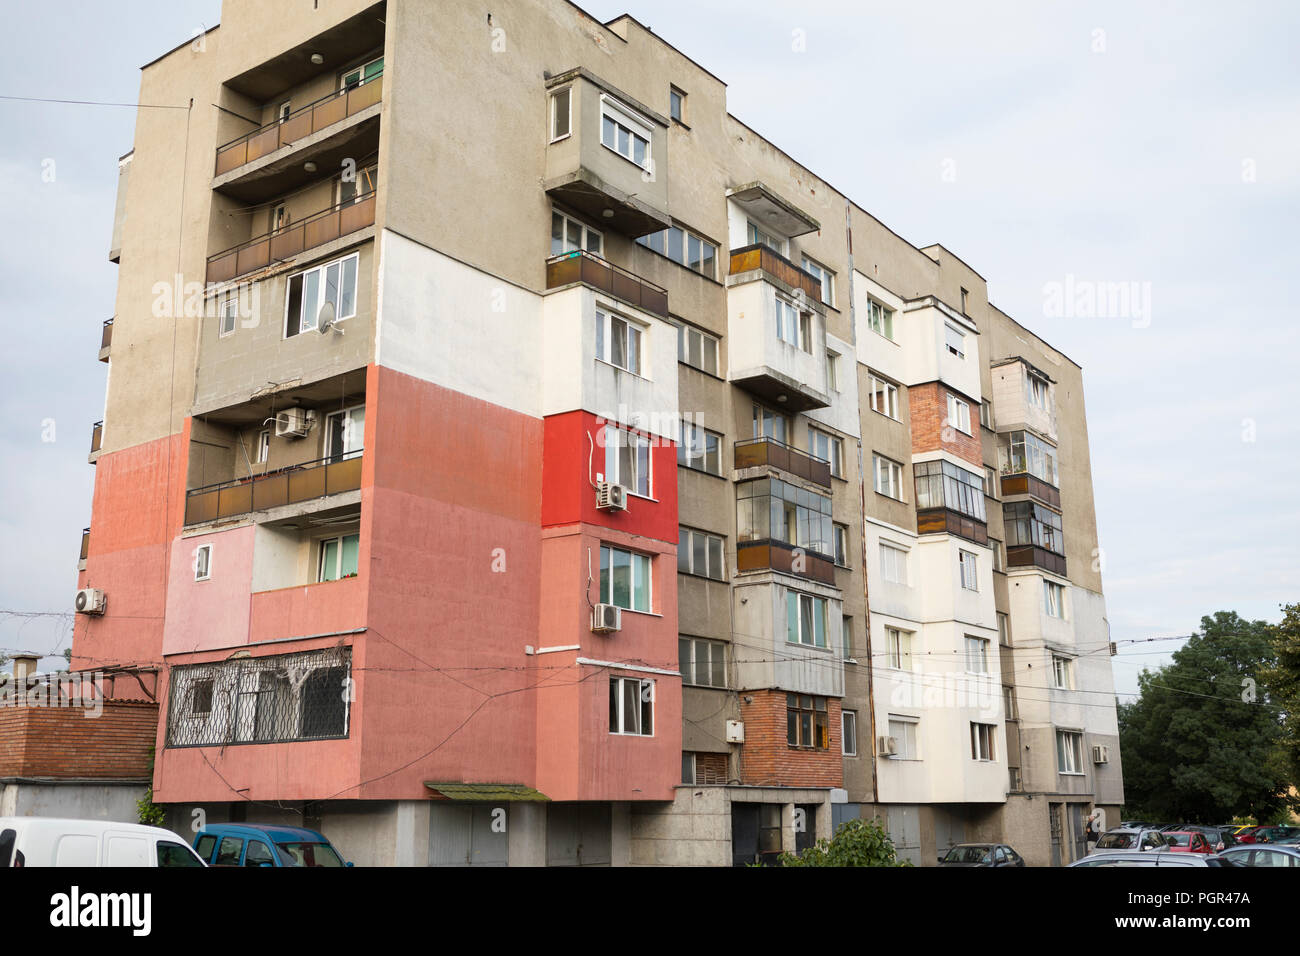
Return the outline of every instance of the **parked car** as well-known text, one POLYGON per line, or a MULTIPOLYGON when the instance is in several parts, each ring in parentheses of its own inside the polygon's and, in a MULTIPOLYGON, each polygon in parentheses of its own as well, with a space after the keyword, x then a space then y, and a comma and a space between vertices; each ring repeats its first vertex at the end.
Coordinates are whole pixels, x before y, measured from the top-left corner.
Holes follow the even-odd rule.
POLYGON ((0 821, 0 867, 203 867, 204 863, 178 834, 163 828, 111 821, 32 817, 2 817, 0 821))
POLYGON ((1227 849, 1220 855, 1238 865, 1257 867, 1285 867, 1300 868, 1300 847, 1289 845, 1248 845, 1243 844, 1227 849))
POLYGON ((194 850, 207 864, 214 866, 335 867, 353 866, 344 860, 320 832, 300 827, 262 824, 211 824, 195 835, 194 850))
POLYGON ((971 843, 953 846, 939 861, 940 865, 946 867, 1025 867, 1025 861, 1010 845, 1000 844, 971 843))
POLYGON ((1247 825, 1238 829, 1234 835, 1238 843, 1253 844, 1256 839, 1256 834, 1260 827, 1256 825, 1247 825))
POLYGON ((1284 839, 1300 834, 1300 828, 1289 826, 1261 826, 1254 833, 1256 843, 1276 843, 1284 839))
POLYGON ((1164 850, 1146 851, 1121 851, 1106 853, 1094 853, 1070 864, 1070 867, 1228 867, 1241 865, 1224 854, 1199 854, 1175 853, 1164 850))
POLYGON ((1107 831, 1099 838, 1093 852, 1094 854, 1111 852, 1165 850, 1168 846, 1168 842, 1159 830, 1146 828, 1118 828, 1107 831))
POLYGON ((1145 821, 1129 821, 1125 822, 1120 822, 1116 828, 1119 829, 1135 829, 1152 828, 1152 824, 1145 821))
POLYGON ((1165 831, 1163 835, 1170 845, 1169 852, 1195 853, 1209 854, 1213 852, 1210 844, 1205 834, 1198 830, 1185 830, 1165 831))

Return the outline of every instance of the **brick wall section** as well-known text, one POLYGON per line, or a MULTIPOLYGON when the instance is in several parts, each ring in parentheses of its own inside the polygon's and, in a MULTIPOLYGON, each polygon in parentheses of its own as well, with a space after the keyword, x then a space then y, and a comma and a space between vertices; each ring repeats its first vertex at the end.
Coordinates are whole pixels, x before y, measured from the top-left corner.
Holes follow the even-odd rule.
POLYGON ((787 719, 786 692, 782 690, 749 691, 741 696, 740 710, 745 726, 745 742, 741 749, 741 779, 743 784, 755 786, 839 787, 843 785, 843 763, 841 751, 841 701, 837 698, 828 698, 829 746, 828 750, 812 750, 789 747, 787 740, 787 719), (745 697, 752 698, 752 703, 745 703, 745 697))
POLYGON ((917 454, 941 450, 946 451, 972 464, 975 472, 983 476, 983 455, 979 433, 979 420, 980 404, 938 382, 933 382, 913 387, 908 390, 912 443, 912 453, 917 454), (971 427, 974 435, 968 435, 954 427, 948 428, 946 424, 948 411, 947 397, 950 392, 970 405, 971 427))
POLYGON ((0 777, 102 778, 109 779, 146 779, 150 777, 150 750, 157 736, 158 704, 141 702, 105 701, 100 717, 87 717, 85 709, 74 707, 0 707, 0 777))

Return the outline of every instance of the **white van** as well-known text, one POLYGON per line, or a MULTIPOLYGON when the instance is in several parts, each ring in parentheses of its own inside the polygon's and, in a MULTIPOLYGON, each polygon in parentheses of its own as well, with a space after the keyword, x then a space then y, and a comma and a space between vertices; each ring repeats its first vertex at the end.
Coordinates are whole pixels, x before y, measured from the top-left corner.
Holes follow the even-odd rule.
POLYGON ((145 825, 105 821, 32 817, 0 817, 0 867, 201 867, 205 865, 181 837, 169 830, 145 825))

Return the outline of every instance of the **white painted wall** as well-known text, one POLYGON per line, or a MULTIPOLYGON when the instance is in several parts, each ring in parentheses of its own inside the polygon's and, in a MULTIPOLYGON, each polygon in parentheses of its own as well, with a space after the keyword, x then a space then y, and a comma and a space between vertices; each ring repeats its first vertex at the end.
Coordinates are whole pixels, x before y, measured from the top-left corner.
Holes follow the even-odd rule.
POLYGON ((860 437, 860 419, 858 403, 858 387, 855 350, 851 344, 828 333, 826 337, 826 351, 835 353, 839 356, 837 364, 838 373, 837 390, 832 390, 828 382, 822 389, 831 399, 832 404, 826 408, 810 410, 806 415, 810 420, 826 425, 845 435, 860 437))
POLYGON ((728 288, 728 366, 730 380, 744 379, 771 370, 787 379, 804 386, 804 391, 826 397, 826 336, 824 316, 814 310, 811 314, 811 353, 777 338, 776 287, 766 281, 753 281, 728 288))
MULTIPOLYGON (((981 399, 980 379, 979 336, 969 322, 950 316, 937 306, 914 303, 901 316, 902 333, 898 332, 900 317, 895 316, 895 328, 904 349, 904 384, 911 385, 940 380, 977 401, 981 399), (964 357, 960 359, 950 353, 946 347, 945 326, 951 324, 965 332, 964 357)), ((972 409, 972 418, 978 409, 972 409)))
POLYGON ((855 270, 852 275, 854 286, 854 305, 858 361, 888 378, 905 383, 906 367, 903 347, 900 342, 903 300, 863 274, 855 270), (867 321, 867 298, 873 298, 894 311, 895 341, 890 340, 872 330, 867 321))

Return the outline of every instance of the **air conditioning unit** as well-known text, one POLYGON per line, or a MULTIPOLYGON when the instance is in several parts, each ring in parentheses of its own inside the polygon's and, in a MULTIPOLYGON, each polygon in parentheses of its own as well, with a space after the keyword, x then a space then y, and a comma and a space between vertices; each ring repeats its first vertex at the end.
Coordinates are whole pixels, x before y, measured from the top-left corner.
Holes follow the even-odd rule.
POLYGON ((603 604, 599 604, 594 607, 592 614, 592 631, 598 633, 618 632, 621 628, 621 610, 618 606, 603 604))
POLYGON ((85 614, 102 615, 106 608, 106 595, 104 591, 92 588, 78 590, 75 600, 75 608, 76 612, 85 614))
POLYGON ((627 490, 624 486, 610 482, 598 482, 597 491, 597 508, 603 510, 627 510, 627 490))
POLYGON ((725 739, 727 743, 743 744, 745 741, 745 726, 743 721, 737 720, 727 720, 725 728, 725 739))
POLYGON ((315 419, 315 411, 299 408, 291 408, 277 413, 275 420, 275 437, 294 438, 301 438, 307 435, 315 419))
POLYGON ((897 739, 892 736, 879 736, 877 749, 879 756, 894 756, 897 752, 897 739))
POLYGON ((1094 745, 1092 748, 1092 762, 1095 764, 1107 764, 1109 756, 1108 747, 1104 745, 1094 745))

